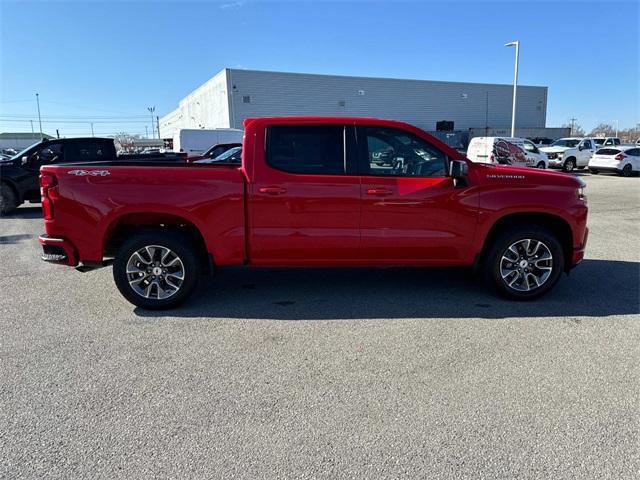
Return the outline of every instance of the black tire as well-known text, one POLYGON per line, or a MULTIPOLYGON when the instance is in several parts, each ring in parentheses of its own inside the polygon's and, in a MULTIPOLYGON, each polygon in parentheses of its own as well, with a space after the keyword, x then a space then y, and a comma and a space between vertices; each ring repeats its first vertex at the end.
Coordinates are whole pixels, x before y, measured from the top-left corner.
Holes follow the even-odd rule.
POLYGON ((564 161, 563 165, 562 170, 566 172, 570 172, 574 170, 576 166, 576 159, 573 157, 569 157, 564 161))
MULTIPOLYGON (((485 257, 484 266, 484 272, 486 281, 494 287, 501 296, 515 300, 530 300, 540 297, 553 288, 563 272, 565 264, 564 252, 561 244, 556 235, 544 227, 534 225, 528 226, 523 225, 510 228, 501 233, 492 243, 485 257), (502 276, 503 256, 508 255, 509 247, 527 239, 531 239, 542 243, 553 257, 547 261, 541 258, 543 268, 551 267, 550 273, 540 286, 524 291, 518 289, 518 282, 512 287, 508 285, 508 280, 502 276)), ((542 271, 533 266, 525 276, 530 277, 542 271)), ((515 260, 512 265, 517 271, 519 262, 515 260)), ((508 279, 513 279, 513 276, 507 276, 508 279)), ((513 272, 522 277, 519 272, 513 272)), ((506 262, 506 266, 511 265, 506 262)))
POLYGON ((632 165, 630 164, 628 164, 624 166, 620 174, 624 177, 631 177, 633 174, 632 165))
POLYGON ((599 174, 599 170, 595 169, 589 169, 590 173, 591 173, 595 175, 599 174))
POLYGON ((0 185, 0 215, 5 215, 10 213, 16 209, 19 205, 17 197, 14 190, 8 183, 2 182, 0 185))
POLYGON ((541 169, 545 169, 546 167, 546 165, 544 161, 540 161, 536 166, 536 168, 541 169))
MULTIPOLYGON (((114 280, 119 291, 130 303, 145 309, 156 310, 169 309, 177 306, 186 300, 193 292, 197 286, 200 274, 199 258, 197 249, 187 236, 171 230, 158 229, 144 231, 128 239, 119 249, 114 260, 113 269, 114 280), (160 284, 168 286, 164 281, 164 274, 162 280, 158 277, 158 284, 154 287, 149 286, 151 297, 153 297, 154 289, 156 298, 146 298, 136 291, 130 283, 133 273, 127 273, 127 265, 134 254, 147 246, 164 248, 169 250, 180 260, 183 271, 183 279, 176 291, 166 298, 160 298, 160 284)), ((149 274, 142 273, 146 278, 139 285, 148 285, 153 282, 149 280, 149 274)), ((164 295, 168 290, 162 289, 164 295)))

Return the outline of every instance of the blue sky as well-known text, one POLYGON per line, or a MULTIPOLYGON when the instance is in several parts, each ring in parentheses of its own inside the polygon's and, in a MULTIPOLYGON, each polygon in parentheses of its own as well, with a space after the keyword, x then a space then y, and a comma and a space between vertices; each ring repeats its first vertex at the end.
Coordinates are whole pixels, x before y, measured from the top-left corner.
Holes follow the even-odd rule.
POLYGON ((587 130, 600 122, 619 123, 621 129, 639 123, 639 2, 458 2, 270 2, 262 1, 182 2, 0 1, 0 103, 0 131, 30 131, 29 118, 37 119, 35 92, 39 92, 46 133, 60 127, 62 135, 90 134, 93 120, 95 133, 104 135, 124 130, 144 134, 150 104, 162 115, 176 108, 179 100, 224 67, 352 75, 500 83, 512 83, 514 51, 502 45, 518 38, 521 42, 520 84, 549 86, 547 126, 559 126, 573 116, 587 130))

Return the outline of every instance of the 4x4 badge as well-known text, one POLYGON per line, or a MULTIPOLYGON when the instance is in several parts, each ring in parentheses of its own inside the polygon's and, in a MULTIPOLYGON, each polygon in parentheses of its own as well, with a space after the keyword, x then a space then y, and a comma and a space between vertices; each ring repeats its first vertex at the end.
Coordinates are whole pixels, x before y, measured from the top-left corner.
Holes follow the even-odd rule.
POLYGON ((110 171, 106 170, 73 170, 68 172, 68 174, 72 175, 81 176, 91 175, 92 176, 105 176, 110 174, 110 171))

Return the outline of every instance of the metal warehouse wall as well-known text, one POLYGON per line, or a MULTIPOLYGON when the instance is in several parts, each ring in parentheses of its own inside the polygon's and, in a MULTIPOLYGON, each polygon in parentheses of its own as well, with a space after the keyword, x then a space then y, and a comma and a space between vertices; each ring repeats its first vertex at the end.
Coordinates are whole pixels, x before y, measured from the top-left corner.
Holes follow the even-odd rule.
POLYGON ((214 128, 229 127, 229 98, 227 92, 227 70, 223 70, 181 100, 177 109, 160 118, 160 129, 162 138, 172 138, 176 130, 188 128, 203 128, 207 129, 214 128))
MULTIPOLYGON (((506 126, 511 124, 512 86, 506 85, 337 76, 228 69, 228 82, 231 93, 230 125, 242 129, 242 120, 248 117, 306 115, 370 116, 402 120, 428 130, 435 130, 437 120, 454 120, 456 130, 488 126, 506 126)), ((518 86, 517 126, 523 128, 540 128, 545 126, 546 116, 547 87, 518 86)))

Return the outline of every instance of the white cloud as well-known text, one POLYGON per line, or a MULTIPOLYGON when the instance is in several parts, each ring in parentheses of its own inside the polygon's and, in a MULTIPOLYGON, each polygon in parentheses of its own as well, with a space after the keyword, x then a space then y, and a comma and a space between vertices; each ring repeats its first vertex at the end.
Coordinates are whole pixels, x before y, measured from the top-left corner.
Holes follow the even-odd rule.
POLYGON ((220 4, 219 8, 222 10, 228 10, 241 8, 244 4, 244 1, 240 0, 236 0, 238 1, 229 2, 220 4))

